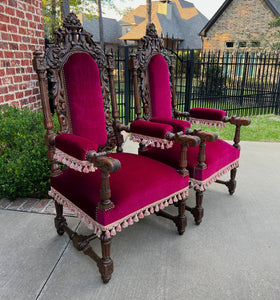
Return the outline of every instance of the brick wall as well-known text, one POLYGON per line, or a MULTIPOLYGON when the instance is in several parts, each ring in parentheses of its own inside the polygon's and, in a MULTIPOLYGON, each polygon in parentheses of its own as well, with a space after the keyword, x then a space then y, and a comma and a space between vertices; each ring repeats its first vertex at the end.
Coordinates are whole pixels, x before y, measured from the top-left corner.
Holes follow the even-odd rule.
POLYGON ((41 0, 1 0, 0 3, 0 105, 7 104, 22 107, 28 106, 36 110, 40 108, 40 104, 39 91, 37 81, 37 76, 33 69, 32 64, 33 50, 44 50, 44 34, 42 13, 41 0))
MULTIPOLYGON (((265 34, 268 28, 268 23, 273 20, 275 16, 267 5, 264 0, 234 0, 232 2, 209 30, 203 40, 203 49, 207 51, 210 50, 236 50, 240 44, 240 42, 246 42, 246 46, 244 50, 253 50, 251 41, 261 40, 260 39, 261 34, 265 34), (233 49, 224 47, 226 42, 234 42, 234 46, 233 49)), ((243 50, 240 47, 239 50, 243 50)))

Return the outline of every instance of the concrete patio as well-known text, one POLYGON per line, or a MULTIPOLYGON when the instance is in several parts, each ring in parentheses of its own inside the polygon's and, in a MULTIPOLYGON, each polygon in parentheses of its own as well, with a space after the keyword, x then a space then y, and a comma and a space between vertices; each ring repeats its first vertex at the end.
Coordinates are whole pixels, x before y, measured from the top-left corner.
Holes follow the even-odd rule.
MULTIPOLYGON (((280 177, 279 173, 280 159, 280 143, 242 142, 241 161, 237 176, 238 187, 235 194, 231 197, 224 186, 215 183, 206 191, 204 204, 205 216, 201 225, 196 226, 191 215, 187 212, 188 226, 184 236, 179 236, 174 225, 166 219, 159 218, 153 215, 143 219, 139 223, 124 230, 113 239, 111 256, 114 261, 114 271, 111 281, 106 285, 102 284, 96 264, 83 254, 74 249, 67 236, 57 236, 53 223, 53 215, 4 210, 0 210, 0 224, 2 233, 0 243, 0 299, 51 299, 96 299, 100 300, 121 299, 223 299, 280 299, 280 177)), ((82 233, 89 232, 76 217, 68 217, 68 223, 82 233)), ((127 142, 125 146, 130 152, 135 152, 137 145, 127 142)), ((192 190, 188 202, 193 203, 195 198, 192 190)), ((99 250, 100 244, 93 242, 94 248, 99 250)))

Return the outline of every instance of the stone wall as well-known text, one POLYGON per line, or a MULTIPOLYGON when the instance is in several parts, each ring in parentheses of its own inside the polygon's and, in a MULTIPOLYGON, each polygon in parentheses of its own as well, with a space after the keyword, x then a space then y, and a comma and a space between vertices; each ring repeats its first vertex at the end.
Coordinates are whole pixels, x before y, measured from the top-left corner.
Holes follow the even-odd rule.
POLYGON ((252 48, 263 46, 264 48, 268 45, 258 44, 261 39, 261 34, 266 34, 268 27, 268 23, 276 17, 267 5, 264 0, 233 0, 222 14, 212 26, 206 34, 206 37, 203 38, 203 50, 210 51, 214 50, 215 51, 220 50, 224 51, 243 50, 255 50, 252 48), (230 46, 233 41, 233 47, 227 47, 230 46))
POLYGON ((23 107, 28 106, 37 111, 40 107, 40 100, 36 74, 33 70, 32 63, 33 51, 38 50, 42 51, 44 48, 44 33, 41 0, 1 0, 0 3, 0 106, 4 104, 15 105, 19 107, 23 107))

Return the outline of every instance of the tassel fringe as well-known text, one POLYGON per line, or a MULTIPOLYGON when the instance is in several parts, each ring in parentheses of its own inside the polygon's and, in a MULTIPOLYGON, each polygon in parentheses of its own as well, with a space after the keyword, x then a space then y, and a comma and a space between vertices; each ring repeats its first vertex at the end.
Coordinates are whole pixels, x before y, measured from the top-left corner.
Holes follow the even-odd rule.
POLYGON ((221 121, 210 120, 202 119, 193 118, 189 118, 189 122, 193 125, 197 125, 204 126, 212 127, 216 128, 216 127, 220 129, 221 128, 225 128, 227 124, 221 121))
POLYGON ((205 191, 209 185, 210 185, 220 178, 222 176, 230 171, 235 168, 239 167, 239 159, 238 159, 221 170, 215 173, 215 174, 203 181, 196 180, 192 178, 190 178, 190 185, 191 189, 192 187, 196 189, 201 191, 205 191))
POLYGON ((99 168, 94 167, 94 164, 84 160, 85 161, 78 160, 78 159, 74 157, 69 155, 62 151, 57 148, 56 148, 54 156, 54 159, 66 165, 70 168, 80 172, 88 173, 90 172, 94 172, 99 168))
POLYGON ((173 142, 164 139, 153 137, 142 135, 134 133, 131 133, 130 140, 133 140, 131 141, 136 142, 144 144, 146 146, 150 146, 159 148, 164 149, 166 148, 167 149, 171 148, 173 146, 173 142))
POLYGON ((179 200, 187 197, 189 188, 187 187, 182 190, 171 195, 139 210, 111 224, 104 226, 100 224, 93 219, 75 205, 69 200, 52 187, 48 194, 57 202, 62 205, 68 208, 72 211, 76 213, 77 217, 90 229, 99 237, 100 237, 103 231, 107 237, 114 236, 123 229, 135 223, 139 222, 139 219, 143 219, 144 217, 159 211, 179 200))

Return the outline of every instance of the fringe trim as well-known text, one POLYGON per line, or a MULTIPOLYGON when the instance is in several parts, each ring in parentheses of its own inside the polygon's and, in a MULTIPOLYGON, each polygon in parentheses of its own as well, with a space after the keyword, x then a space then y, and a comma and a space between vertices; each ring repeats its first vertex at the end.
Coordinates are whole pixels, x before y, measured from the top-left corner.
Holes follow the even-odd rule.
POLYGON ((132 140, 132 141, 144 144, 145 146, 158 147, 156 148, 166 149, 171 148, 173 145, 173 141, 169 141, 165 139, 158 138, 144 135, 133 133, 131 133, 130 140, 132 140))
POLYGON ((94 167, 94 164, 88 161, 82 161, 74 157, 69 155, 62 151, 57 148, 56 148, 55 152, 54 157, 57 161, 61 162, 66 165, 70 168, 80 172, 88 173, 90 172, 94 172, 99 168, 94 167))
POLYGON ((225 128, 226 126, 225 122, 212 120, 203 119, 191 118, 190 116, 189 121, 192 125, 198 125, 212 127, 212 125, 215 129, 216 127, 220 129, 221 128, 225 128))
POLYGON ((188 179, 190 180, 190 187, 192 187, 196 189, 201 191, 205 191, 209 185, 210 185, 220 178, 222 176, 231 170, 235 168, 239 167, 239 158, 232 163, 228 165, 224 168, 221 170, 220 170, 214 174, 210 177, 203 181, 196 180, 192 178, 188 179))
POLYGON ((122 228, 125 228, 138 222, 139 220, 144 218, 144 217, 159 211, 172 204, 187 197, 188 193, 189 187, 187 187, 165 198, 155 202, 134 212, 115 222, 108 225, 104 226, 97 222, 80 209, 69 200, 61 194, 58 191, 51 187, 49 194, 52 198, 60 204, 68 208, 77 215, 77 216, 89 229, 94 230, 94 232, 99 238, 104 231, 107 237, 115 236, 117 232, 121 232, 122 228))

